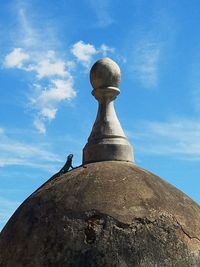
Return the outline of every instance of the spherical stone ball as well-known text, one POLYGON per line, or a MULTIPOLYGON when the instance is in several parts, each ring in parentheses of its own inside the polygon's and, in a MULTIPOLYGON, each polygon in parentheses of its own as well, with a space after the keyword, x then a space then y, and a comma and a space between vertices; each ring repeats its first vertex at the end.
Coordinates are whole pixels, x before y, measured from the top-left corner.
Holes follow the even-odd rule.
POLYGON ((121 78, 121 72, 119 67, 116 62, 109 58, 103 58, 99 60, 92 66, 90 73, 90 81, 94 89, 96 89, 108 87, 119 87, 121 78))

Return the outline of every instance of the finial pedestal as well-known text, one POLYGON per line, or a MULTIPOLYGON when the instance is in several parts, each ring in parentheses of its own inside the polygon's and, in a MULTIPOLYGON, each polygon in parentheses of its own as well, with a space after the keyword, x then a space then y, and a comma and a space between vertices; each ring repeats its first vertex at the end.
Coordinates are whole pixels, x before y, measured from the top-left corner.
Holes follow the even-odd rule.
POLYGON ((95 63, 91 70, 91 82, 94 88, 92 93, 99 103, 98 111, 97 116, 87 143, 83 150, 83 164, 92 163, 90 162, 107 161, 111 160, 116 161, 133 161, 133 151, 132 147, 129 143, 125 135, 115 112, 114 105, 114 101, 116 97, 120 92, 119 88, 115 85, 119 85, 120 79, 120 72, 119 68, 115 62, 110 59, 106 58, 95 63), (95 86, 98 86, 101 85, 101 87, 95 88, 95 86), (113 73, 113 64, 115 68, 113 73), (116 66, 118 67, 117 72, 116 71, 116 66))

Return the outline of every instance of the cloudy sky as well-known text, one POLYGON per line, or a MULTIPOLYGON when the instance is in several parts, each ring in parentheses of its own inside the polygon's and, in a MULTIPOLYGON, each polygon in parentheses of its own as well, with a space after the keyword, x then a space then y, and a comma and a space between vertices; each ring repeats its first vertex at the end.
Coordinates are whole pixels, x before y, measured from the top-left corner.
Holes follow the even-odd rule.
POLYGON ((62 167, 69 153, 74 153, 74 166, 81 165, 82 149, 85 145, 96 115, 97 104, 91 94, 92 89, 88 77, 91 66, 99 58, 109 56, 119 64, 122 72, 121 93, 116 101, 117 114, 126 133, 135 150, 135 159, 137 164, 155 173, 171 183, 200 203, 200 26, 200 2, 196 0, 169 1, 143 0, 82 0, 78 1, 68 0, 17 0, 0 1, 0 229, 23 200, 62 167))

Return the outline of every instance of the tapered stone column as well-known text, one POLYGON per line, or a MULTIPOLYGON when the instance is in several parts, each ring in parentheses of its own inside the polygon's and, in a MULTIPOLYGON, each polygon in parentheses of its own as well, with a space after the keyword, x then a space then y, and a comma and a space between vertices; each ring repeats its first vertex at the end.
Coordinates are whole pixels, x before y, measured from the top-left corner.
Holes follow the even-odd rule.
POLYGON ((121 78, 121 75, 119 67, 114 61, 108 58, 103 58, 95 63, 92 68, 90 74, 90 81, 93 87, 92 95, 95 97, 99 104, 97 116, 87 143, 83 150, 83 164, 92 163, 90 162, 107 161, 111 160, 114 161, 133 161, 133 148, 129 143, 126 137, 118 119, 114 107, 114 101, 117 96, 120 92, 119 86, 121 78))

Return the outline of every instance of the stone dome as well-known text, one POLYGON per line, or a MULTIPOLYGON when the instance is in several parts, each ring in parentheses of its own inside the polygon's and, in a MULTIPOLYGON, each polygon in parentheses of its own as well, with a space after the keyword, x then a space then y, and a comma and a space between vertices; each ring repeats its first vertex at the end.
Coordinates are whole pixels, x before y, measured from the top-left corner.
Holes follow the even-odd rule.
POLYGON ((178 266, 182 267, 195 266, 200 266, 200 207, 184 194, 155 175, 131 163, 112 161, 104 161, 85 165, 60 176, 56 175, 30 196, 17 210, 1 233, 0 244, 0 266, 79 266, 178 266))

